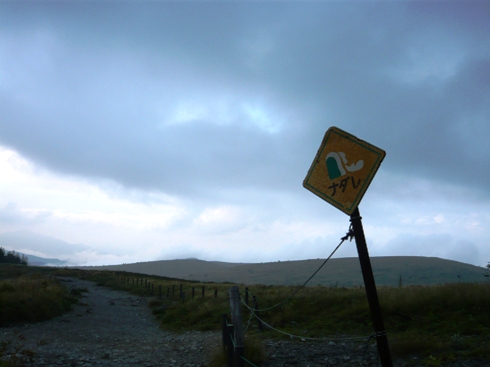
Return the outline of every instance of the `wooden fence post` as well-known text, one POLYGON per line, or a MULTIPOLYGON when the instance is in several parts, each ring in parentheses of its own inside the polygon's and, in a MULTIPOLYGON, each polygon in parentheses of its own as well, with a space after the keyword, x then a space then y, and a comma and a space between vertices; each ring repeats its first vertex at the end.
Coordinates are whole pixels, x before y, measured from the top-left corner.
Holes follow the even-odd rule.
POLYGON ((202 298, 204 298, 205 294, 205 286, 202 286, 202 298))
POLYGON ((192 297, 194 300, 195 294, 195 287, 192 287, 192 297))
POLYGON ((216 290, 215 288, 214 297, 217 298, 218 292, 217 288, 216 290))
POLYGON ((241 307, 239 291, 238 286, 234 286, 229 289, 230 306, 231 312, 231 316, 234 332, 233 331, 234 343, 234 359, 237 367, 244 367, 244 361, 242 358, 244 355, 243 330, 242 323, 241 307))
POLYGON ((163 286, 159 285, 159 297, 161 300, 162 296, 162 287, 163 286))
POLYGON ((233 330, 233 326, 232 324, 228 324, 227 320, 227 316, 225 313, 222 318, 222 340, 223 348, 226 349, 227 359, 227 363, 228 367, 232 367, 234 365, 233 358, 234 354, 232 338, 233 330))

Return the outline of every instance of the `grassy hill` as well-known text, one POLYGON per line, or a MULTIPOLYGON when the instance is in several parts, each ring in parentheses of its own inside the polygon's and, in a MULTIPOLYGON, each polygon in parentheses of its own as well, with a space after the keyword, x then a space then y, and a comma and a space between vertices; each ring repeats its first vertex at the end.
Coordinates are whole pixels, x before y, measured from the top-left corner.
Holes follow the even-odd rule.
MULTIPOLYGON (((243 263, 211 262, 194 259, 184 260, 167 260, 108 266, 86 267, 87 269, 102 270, 114 270, 192 280, 210 282, 229 282, 243 284, 284 285, 300 285, 314 273, 324 261, 324 259, 260 263, 243 263)), ((482 282, 489 278, 484 277, 486 270, 480 267, 455 261, 431 257, 399 256, 401 257, 373 257, 371 260, 376 282, 378 286, 399 286, 401 277, 402 285, 426 285, 465 282, 482 282)), ((329 260, 326 264, 310 282, 309 285, 336 286, 342 286, 349 287, 363 285, 363 281, 358 258, 338 258, 329 260)))

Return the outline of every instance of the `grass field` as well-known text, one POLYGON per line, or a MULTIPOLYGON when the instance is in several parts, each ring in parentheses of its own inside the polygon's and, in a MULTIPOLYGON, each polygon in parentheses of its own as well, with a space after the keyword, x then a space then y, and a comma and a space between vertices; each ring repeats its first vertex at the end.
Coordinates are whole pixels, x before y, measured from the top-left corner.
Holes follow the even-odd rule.
MULTIPOLYGON (((490 330, 490 283, 460 283, 431 286, 378 287, 378 291, 382 312, 392 354, 395 359, 415 355, 428 366, 435 366, 457 360, 470 358, 490 362, 490 344, 488 337, 490 330)), ((70 269, 28 268, 13 274, 18 280, 4 277, 4 268, 0 267, 0 284, 1 294, 7 294, 17 287, 22 288, 24 293, 41 294, 48 293, 63 304, 63 297, 50 282, 44 287, 46 277, 65 276, 84 277, 101 285, 124 290, 149 297, 149 304, 163 328, 177 332, 188 330, 220 330, 222 315, 229 313, 228 290, 232 284, 193 282, 124 272, 88 271, 70 269), (28 290, 27 284, 32 281, 41 282, 36 289, 28 290), (180 286, 186 298, 180 297, 180 286)), ((261 312, 260 316, 268 324, 284 332, 303 337, 369 336, 373 330, 364 287, 305 287, 287 302, 282 303, 297 287, 249 285, 250 305, 252 295, 256 296, 261 310, 280 304, 272 310, 261 312)), ((245 338, 256 340, 288 337, 272 330, 258 331, 255 319, 248 329, 245 338)), ((18 320, 28 317, 25 321, 37 321, 26 313, 16 316, 18 320)), ((244 306, 243 311, 244 324, 250 319, 250 313, 244 306)), ((240 286, 241 295, 245 298, 245 286, 240 286)))

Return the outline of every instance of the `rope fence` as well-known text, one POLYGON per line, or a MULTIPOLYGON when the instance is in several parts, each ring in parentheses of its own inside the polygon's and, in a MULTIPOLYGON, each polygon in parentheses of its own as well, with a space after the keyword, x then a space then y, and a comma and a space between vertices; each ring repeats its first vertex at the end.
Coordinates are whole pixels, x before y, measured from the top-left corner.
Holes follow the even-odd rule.
MULTIPOLYGON (((134 287, 143 287, 147 290, 147 295, 154 296, 155 294, 155 282, 145 278, 137 278, 125 276, 115 273, 113 280, 117 283, 126 285, 130 285, 134 287)), ((158 284, 158 298, 168 298, 175 297, 176 291, 176 286, 167 287, 166 292, 162 285, 163 284, 158 284)), ((186 292, 184 290, 182 282, 179 286, 180 289, 178 293, 179 299, 184 300, 186 296, 186 292)), ((190 291, 192 299, 197 297, 196 287, 191 287, 190 291)), ((203 284, 200 288, 201 288, 201 298, 205 298, 206 294, 206 288, 203 284)), ((218 298, 218 289, 214 289, 214 298, 218 298)))
POLYGON ((284 304, 304 288, 332 257, 345 241, 354 237, 354 233, 351 225, 348 231, 325 261, 320 266, 304 283, 282 301, 270 307, 259 309, 256 296, 253 296, 253 307, 248 305, 249 293, 246 287, 245 299, 239 295, 238 287, 234 287, 230 288, 230 307, 232 311, 232 316, 243 304, 247 309, 251 313, 244 330, 240 324, 241 331, 237 332, 235 325, 242 322, 241 317, 235 320, 232 324, 228 324, 227 319, 227 315, 223 315, 223 347, 227 350, 228 362, 228 366, 234 366, 243 367, 245 362, 250 365, 256 367, 252 362, 244 357, 243 342, 243 335, 239 333, 247 332, 254 317, 257 321, 258 327, 262 332, 264 326, 268 329, 289 337, 304 340, 328 342, 365 341, 365 351, 368 343, 382 334, 386 335, 386 331, 375 333, 363 336, 343 337, 315 337, 299 336, 277 329, 263 320, 258 313, 272 310, 284 304), (235 342, 239 337, 239 343, 235 342))
POLYGON ((366 336, 346 337, 329 338, 325 337, 318 338, 312 337, 300 336, 288 333, 280 330, 271 326, 261 319, 255 314, 253 309, 244 303, 241 303, 246 306, 250 311, 252 316, 259 320, 264 325, 268 328, 272 330, 282 334, 291 337, 289 338, 294 338, 308 340, 323 341, 327 342, 334 341, 347 341, 362 340, 366 340, 372 337, 374 333, 370 335, 366 336))

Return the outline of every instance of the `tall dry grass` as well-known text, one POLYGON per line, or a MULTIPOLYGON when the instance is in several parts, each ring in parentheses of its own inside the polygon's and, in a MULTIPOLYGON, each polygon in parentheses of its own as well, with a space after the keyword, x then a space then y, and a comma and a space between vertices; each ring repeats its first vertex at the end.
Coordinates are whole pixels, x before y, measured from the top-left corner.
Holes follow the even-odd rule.
POLYGON ((56 278, 37 273, 25 274, 17 278, 0 280, 0 326, 12 325, 18 323, 28 323, 46 320, 59 315, 70 309, 72 304, 75 300, 68 295, 66 288, 62 286, 56 278))

